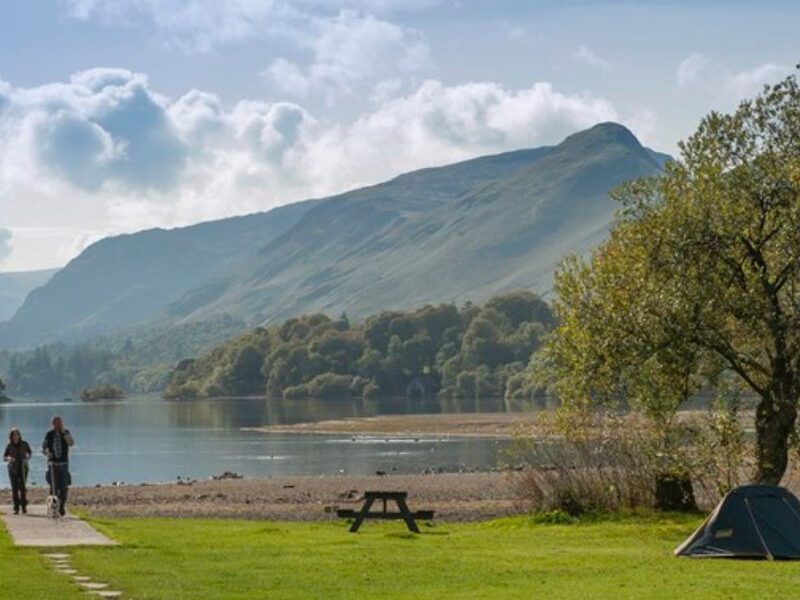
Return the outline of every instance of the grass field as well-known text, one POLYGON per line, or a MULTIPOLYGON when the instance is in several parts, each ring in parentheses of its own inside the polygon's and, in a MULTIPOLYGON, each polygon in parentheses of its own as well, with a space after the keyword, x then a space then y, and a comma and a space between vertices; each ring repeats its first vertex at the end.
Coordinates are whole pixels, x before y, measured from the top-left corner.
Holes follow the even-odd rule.
MULTIPOLYGON (((141 600, 296 598, 577 598, 781 598, 800 597, 800 563, 675 559, 670 552, 700 522, 697 517, 637 517, 618 520, 562 525, 538 524, 524 517, 477 524, 448 525, 426 528, 421 536, 406 535, 399 524, 366 524, 358 535, 349 534, 344 523, 271 523, 246 521, 133 519, 94 521, 96 526, 124 544, 117 548, 84 548, 73 551, 73 564, 82 571, 125 591, 127 596, 141 600)), ((29 568, 39 581, 33 591, 64 582, 42 571, 42 562, 27 550, 17 568, 29 568)), ((29 593, 4 597, 45 598, 45 594, 29 593)), ((3 563, 12 560, 4 540, 3 563)))
POLYGON ((40 550, 24 548, 17 548, 12 545, 0 522, 0 598, 7 600, 49 599, 68 600, 86 599, 86 595, 80 592, 76 586, 70 583, 67 578, 54 572, 40 550))

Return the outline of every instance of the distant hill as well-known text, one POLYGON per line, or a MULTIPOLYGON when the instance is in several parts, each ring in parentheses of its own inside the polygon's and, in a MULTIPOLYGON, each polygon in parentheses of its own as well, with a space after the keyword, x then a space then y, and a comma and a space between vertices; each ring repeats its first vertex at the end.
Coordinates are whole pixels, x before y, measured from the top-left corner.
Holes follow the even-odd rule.
POLYGON ((175 325, 227 314, 253 325, 317 311, 358 317, 387 309, 416 307, 428 302, 481 301, 506 290, 525 288, 542 293, 549 291, 555 266, 566 253, 587 251, 604 237, 617 207, 608 197, 608 192, 624 180, 659 173, 667 156, 643 147, 631 132, 619 124, 605 123, 571 136, 557 146, 511 152, 405 174, 388 182, 320 200, 290 205, 270 212, 168 231, 156 230, 104 240, 89 248, 28 299, 12 320, 0 327, 0 347, 19 347, 54 339, 75 339, 108 332, 122 326, 161 320, 175 325))
POLYGON ((214 282, 236 268, 266 243, 288 231, 315 202, 302 202, 278 208, 268 212, 210 222, 172 230, 157 229, 103 239, 89 247, 49 280, 45 286, 32 292, 11 320, 0 324, 0 348, 22 348, 53 341, 74 341, 111 333, 121 328, 163 320, 167 306, 201 286, 213 289, 214 282))
POLYGON ((34 289, 44 284, 56 273, 57 269, 18 272, 0 273, 0 322, 12 317, 17 310, 21 307, 27 295, 34 289))

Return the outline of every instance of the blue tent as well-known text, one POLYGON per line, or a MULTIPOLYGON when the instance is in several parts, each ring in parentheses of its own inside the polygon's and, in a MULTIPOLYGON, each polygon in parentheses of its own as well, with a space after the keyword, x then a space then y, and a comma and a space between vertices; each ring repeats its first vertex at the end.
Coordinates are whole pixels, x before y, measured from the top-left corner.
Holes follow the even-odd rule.
POLYGON ((800 559, 800 502, 796 496, 784 488, 776 486, 749 485, 736 488, 727 494, 708 518, 688 539, 675 550, 675 556, 779 559, 800 559))

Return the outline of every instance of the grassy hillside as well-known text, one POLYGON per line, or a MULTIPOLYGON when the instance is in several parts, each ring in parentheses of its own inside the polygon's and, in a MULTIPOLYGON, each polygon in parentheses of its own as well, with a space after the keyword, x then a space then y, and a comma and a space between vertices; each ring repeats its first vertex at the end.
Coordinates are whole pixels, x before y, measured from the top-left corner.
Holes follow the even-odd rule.
MULTIPOLYGON (((477 182, 451 194, 429 193, 424 186, 408 186, 405 178, 321 202, 288 231, 265 247, 217 299, 185 316, 198 319, 227 310, 255 324, 310 312, 363 316, 374 312, 445 301, 482 301, 505 290, 526 288, 545 293, 550 287, 553 270, 565 253, 585 251, 603 239, 616 208, 606 193, 623 181, 659 172, 661 166, 652 152, 644 148, 626 128, 613 124, 604 124, 571 136, 560 145, 527 155, 527 162, 516 161, 501 177, 477 182)), ((473 169, 480 172, 489 166, 477 161, 473 169)))

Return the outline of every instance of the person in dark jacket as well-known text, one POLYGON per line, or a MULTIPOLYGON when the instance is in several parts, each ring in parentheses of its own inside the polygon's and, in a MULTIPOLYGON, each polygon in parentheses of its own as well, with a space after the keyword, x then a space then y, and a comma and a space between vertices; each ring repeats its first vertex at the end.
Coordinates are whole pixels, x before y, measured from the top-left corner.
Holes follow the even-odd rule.
POLYGON ((4 460, 7 464, 9 477, 12 489, 13 506, 14 514, 19 514, 21 508, 23 514, 27 513, 27 504, 26 483, 28 472, 28 462, 32 454, 29 444, 23 440, 19 428, 12 428, 9 434, 9 440, 4 453, 4 460))
POLYGON ((69 448, 74 445, 74 440, 69 431, 64 426, 62 418, 57 415, 52 418, 52 428, 45 436, 42 447, 44 453, 47 457, 48 463, 48 469, 46 475, 46 479, 53 492, 59 499, 59 510, 61 515, 65 515, 65 509, 68 493, 68 489, 71 484, 71 476, 69 470, 69 448))

